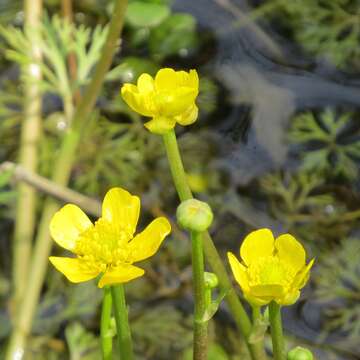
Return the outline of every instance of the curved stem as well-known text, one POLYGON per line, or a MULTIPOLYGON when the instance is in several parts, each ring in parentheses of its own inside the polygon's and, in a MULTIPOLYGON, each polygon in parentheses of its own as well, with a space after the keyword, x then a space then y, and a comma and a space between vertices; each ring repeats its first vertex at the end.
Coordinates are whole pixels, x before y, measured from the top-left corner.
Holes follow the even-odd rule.
POLYGON ((195 302, 194 317, 194 335, 193 360, 207 360, 207 347, 208 343, 207 332, 207 321, 203 320, 205 314, 206 308, 205 282, 204 279, 204 268, 203 245, 202 233, 191 231, 192 251, 192 261, 193 275, 194 297, 195 302))
MULTIPOLYGON (((127 0, 116 0, 107 38, 103 48, 101 57, 95 69, 93 78, 87 88, 84 95, 75 112, 71 129, 67 132, 61 145, 58 157, 55 164, 52 179, 55 183, 66 186, 69 180, 72 167, 76 158, 76 151, 89 116, 95 105, 96 99, 99 94, 106 74, 109 70, 123 25, 127 3, 127 0)), ((30 272, 27 279, 27 286, 24 292, 26 295, 23 299, 9 343, 5 360, 22 359, 24 352, 27 337, 31 331, 32 323, 33 319, 39 299, 48 264, 48 257, 50 254, 52 243, 49 233, 49 224, 53 215, 58 208, 58 203, 52 199, 47 199, 44 206, 35 243, 31 265, 30 272)))
POLYGON ((283 333, 282 327, 281 312, 281 307, 276 302, 272 301, 269 305, 269 320, 270 322, 271 334, 273 349, 274 360, 286 360, 283 333))
POLYGON ((111 287, 111 291, 113 303, 115 319, 116 323, 117 331, 117 337, 118 341, 121 360, 132 360, 134 359, 132 343, 131 334, 128 319, 128 314, 125 297, 125 293, 123 285, 117 285, 111 287))
POLYGON ((105 286, 104 291, 103 300, 102 304, 101 323, 100 329, 101 341, 102 352, 103 356, 103 360, 112 360, 112 337, 110 331, 111 320, 112 304, 111 288, 105 286))
MULTIPOLYGON (((255 360, 263 360, 267 358, 264 350, 263 343, 249 344, 248 339, 252 330, 252 324, 237 295, 232 285, 224 265, 208 232, 203 233, 203 234, 203 245, 206 258, 213 271, 218 276, 220 290, 227 293, 226 300, 232 313, 235 322, 239 330, 244 337, 252 359, 255 360)), ((187 182, 185 173, 177 143, 175 132, 172 130, 162 136, 163 138, 167 154, 168 160, 174 183, 178 194, 181 201, 189 199, 193 197, 187 182)))

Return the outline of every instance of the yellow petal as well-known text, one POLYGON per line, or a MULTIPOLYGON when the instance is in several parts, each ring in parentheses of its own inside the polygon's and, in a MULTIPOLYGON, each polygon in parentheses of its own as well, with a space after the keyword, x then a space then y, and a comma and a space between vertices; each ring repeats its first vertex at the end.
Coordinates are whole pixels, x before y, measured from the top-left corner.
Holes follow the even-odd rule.
POLYGON ((193 123, 197 120, 198 114, 198 108, 194 103, 194 105, 190 107, 187 111, 182 114, 175 117, 176 120, 180 125, 185 126, 189 125, 193 123))
POLYGON ((98 283, 98 288, 102 288, 106 285, 125 283, 130 281, 141 276, 145 273, 143 269, 129 264, 123 264, 106 271, 98 283))
POLYGON ((227 253, 227 254, 231 269, 236 280, 244 292, 250 291, 249 290, 248 278, 247 276, 246 269, 238 260, 235 256, 235 255, 230 252, 227 253))
POLYGON ((268 304, 273 300, 270 298, 265 299, 257 297, 251 295, 251 293, 244 293, 244 298, 252 305, 259 306, 263 306, 268 304))
POLYGON ((128 191, 118 187, 116 187, 109 190, 106 194, 103 201, 102 208, 102 218, 106 219, 112 226, 115 233, 118 233, 123 230, 127 231, 129 235, 133 235, 136 229, 140 211, 140 199, 136 196, 131 195, 128 191))
POLYGON ((286 305, 286 306, 294 304, 299 298, 300 296, 300 291, 296 290, 294 292, 288 293, 284 296, 285 297, 275 299, 276 302, 280 305, 286 305))
POLYGON ((187 87, 180 87, 170 92, 168 91, 162 91, 156 94, 155 103, 157 108, 162 115, 169 117, 176 116, 180 115, 185 112, 194 105, 194 103, 196 96, 196 92, 194 89, 187 87))
POLYGON ((260 257, 272 256, 274 249, 274 238, 271 230, 265 228, 254 231, 247 235, 242 244, 240 250, 240 255, 243 260, 248 267, 252 262, 260 257))
POLYGON ((145 73, 141 75, 140 76, 137 81, 137 85, 139 93, 143 93, 147 94, 153 92, 154 90, 154 79, 149 74, 145 73))
POLYGON ((189 80, 187 86, 194 88, 196 90, 196 94, 198 94, 199 90, 199 79, 197 71, 195 69, 191 69, 189 73, 189 80))
POLYGON ((300 289, 304 287, 307 282, 309 278, 309 276, 310 270, 314 263, 315 259, 313 259, 297 274, 293 282, 292 287, 292 288, 296 289, 300 289))
POLYGON ((177 76, 175 70, 174 70, 170 68, 163 68, 158 71, 155 77, 155 87, 157 91, 170 90, 176 89, 178 85, 177 76))
POLYGON ((132 84, 124 84, 121 89, 121 93, 122 97, 129 107, 134 111, 144 116, 153 116, 154 111, 154 107, 152 104, 152 98, 150 95, 146 97, 141 95, 138 91, 137 87, 132 84))
POLYGON ((128 246, 131 254, 131 258, 133 262, 137 262, 150 257, 156 253, 161 244, 165 238, 171 231, 171 226, 168 220, 163 217, 159 217, 151 222, 145 229, 144 231, 137 235, 129 242, 128 246))
POLYGON ((145 123, 144 125, 149 131, 153 133, 162 135, 168 132, 175 127, 176 123, 176 121, 174 117, 154 117, 153 119, 145 123))
POLYGON ((284 234, 280 236, 275 240, 275 249, 277 250, 277 254, 280 260, 285 262, 293 268, 296 272, 300 270, 305 264, 305 260, 306 256, 305 251, 303 247, 294 237, 289 234, 284 234))
POLYGON ((50 232, 53 239, 62 247, 68 250, 73 251, 75 248, 77 240, 80 234, 84 232, 93 226, 93 225, 87 216, 78 206, 72 204, 68 204, 55 213, 50 223, 50 232))
POLYGON ((249 291, 252 296, 264 298, 270 298, 274 299, 275 298, 284 296, 284 290, 283 286, 276 284, 264 284, 266 285, 261 285, 251 286, 249 291))
POLYGON ((58 271, 65 275, 68 280, 74 283, 84 282, 92 279, 96 277, 99 273, 99 269, 90 270, 86 269, 82 264, 80 260, 76 258, 60 257, 53 257, 48 257, 50 261, 58 271))

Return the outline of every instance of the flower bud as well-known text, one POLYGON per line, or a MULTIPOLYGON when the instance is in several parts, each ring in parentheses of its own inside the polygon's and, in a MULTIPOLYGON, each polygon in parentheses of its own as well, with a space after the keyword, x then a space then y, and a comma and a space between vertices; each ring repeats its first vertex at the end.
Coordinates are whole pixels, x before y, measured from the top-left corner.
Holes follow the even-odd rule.
POLYGON ((288 352, 287 359, 288 360, 313 360, 314 358, 310 350, 307 349, 299 346, 295 347, 295 348, 288 352))
POLYGON ((218 280, 217 276, 213 273, 209 272, 204 272, 204 275, 205 287, 209 289, 213 289, 217 287, 218 285, 218 280))
POLYGON ((179 225, 185 229, 192 231, 202 232, 208 229, 211 224, 213 219, 213 215, 212 211, 210 207, 207 203, 194 199, 191 199, 184 201, 178 206, 176 214, 179 225))

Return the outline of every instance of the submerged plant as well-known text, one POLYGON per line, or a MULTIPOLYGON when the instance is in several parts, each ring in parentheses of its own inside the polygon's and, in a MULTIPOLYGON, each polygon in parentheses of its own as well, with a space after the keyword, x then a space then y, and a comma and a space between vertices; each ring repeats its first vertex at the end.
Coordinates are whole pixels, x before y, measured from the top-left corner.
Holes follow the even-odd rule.
POLYGON ((285 0, 267 0, 256 12, 263 13, 267 13, 272 17, 280 18, 281 22, 292 30, 295 38, 304 48, 313 54, 322 56, 329 59, 336 66, 344 67, 351 65, 358 67, 360 64, 360 52, 359 48, 360 32, 360 22, 358 10, 358 2, 351 0, 338 0, 324 1, 308 0, 304 1, 300 0, 291 1, 285 0))
POLYGON ((360 157, 360 141, 356 136, 356 130, 349 136, 349 130, 353 125, 353 120, 354 114, 350 113, 345 113, 338 115, 332 110, 328 109, 318 115, 312 112, 308 112, 298 115, 293 119, 291 128, 289 134, 289 138, 292 143, 302 145, 303 149, 301 154, 303 162, 302 167, 307 170, 321 172, 326 175, 336 176, 341 175, 353 181, 358 174, 360 157))
POLYGON ((319 259, 319 266, 314 278, 317 287, 315 293, 315 298, 321 303, 325 304, 324 309, 325 332, 340 330, 349 338, 358 339, 360 335, 360 267, 359 263, 360 243, 359 238, 346 238, 341 243, 341 247, 335 251, 330 249, 331 257, 328 252, 319 259))

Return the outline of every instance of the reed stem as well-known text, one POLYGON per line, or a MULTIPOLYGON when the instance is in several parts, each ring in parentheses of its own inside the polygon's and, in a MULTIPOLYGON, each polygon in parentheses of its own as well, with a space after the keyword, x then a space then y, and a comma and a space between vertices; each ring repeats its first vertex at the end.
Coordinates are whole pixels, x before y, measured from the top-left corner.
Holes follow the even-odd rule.
MULTIPOLYGON (((42 99, 40 87, 41 75, 40 65, 41 57, 41 53, 39 44, 41 35, 40 30, 42 10, 43 5, 42 0, 25 0, 24 5, 24 12, 25 16, 24 29, 32 39, 29 56, 31 63, 23 67, 24 80, 24 107, 20 138, 19 163, 26 169, 32 172, 36 172, 38 164, 38 149, 41 132, 42 99)), ((27 184, 22 183, 17 186, 18 194, 16 206, 14 235, 13 260, 13 313, 17 312, 18 306, 24 294, 31 255, 33 235, 34 235, 36 212, 37 193, 35 189, 27 184)))

